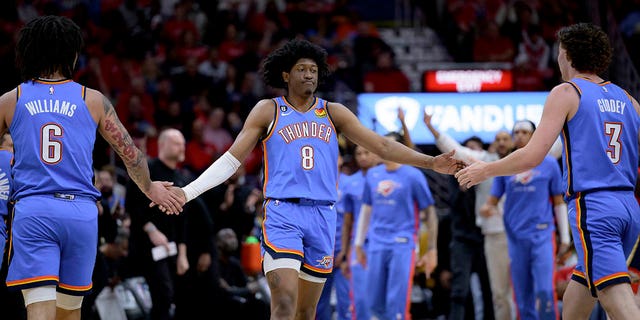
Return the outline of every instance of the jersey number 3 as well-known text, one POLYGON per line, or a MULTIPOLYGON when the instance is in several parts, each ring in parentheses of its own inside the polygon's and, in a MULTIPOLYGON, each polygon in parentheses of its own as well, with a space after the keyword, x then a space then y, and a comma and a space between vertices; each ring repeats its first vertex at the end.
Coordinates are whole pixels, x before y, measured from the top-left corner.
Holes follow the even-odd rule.
POLYGON ((63 131, 62 127, 58 124, 54 123, 48 123, 43 125, 41 129, 41 139, 40 143, 41 147, 40 149, 41 159, 44 163, 51 165, 56 164, 61 161, 62 155, 62 151, 63 147, 62 142, 55 138, 61 138, 63 135, 63 131))
POLYGON ((607 155, 613 164, 619 163, 621 154, 622 145, 620 140, 620 136, 622 129, 622 123, 616 122, 604 122, 605 129, 605 135, 609 137, 608 147, 606 151, 607 155))

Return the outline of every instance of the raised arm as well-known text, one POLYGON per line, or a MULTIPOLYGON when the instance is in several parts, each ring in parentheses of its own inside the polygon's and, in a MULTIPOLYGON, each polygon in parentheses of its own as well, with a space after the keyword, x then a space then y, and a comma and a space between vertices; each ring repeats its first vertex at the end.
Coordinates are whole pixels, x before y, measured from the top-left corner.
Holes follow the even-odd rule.
POLYGON ((403 141, 406 146, 412 149, 415 149, 415 145, 412 140, 411 138, 410 131, 407 125, 406 126, 404 110, 403 109, 399 107, 398 110, 398 120, 400 121, 402 128, 403 132, 402 133, 403 141))
POLYGON ((336 103, 329 103, 329 112, 338 131, 342 132, 347 138, 356 144, 361 146, 368 150, 377 154, 383 159, 391 161, 434 170, 441 173, 452 174, 464 166, 464 162, 453 159, 454 152, 444 154, 434 157, 420 153, 407 147, 402 144, 383 137, 370 130, 362 125, 354 114, 343 105, 336 103))
POLYGON ((456 154, 455 158, 462 160, 468 163, 474 162, 476 160, 486 158, 487 151, 483 150, 473 150, 463 146, 445 133, 440 132, 432 125, 432 115, 425 112, 423 119, 424 123, 435 138, 436 145, 441 152, 446 153, 455 150, 456 154))
POLYGON ((179 197, 169 192, 166 188, 173 184, 169 182, 151 182, 148 165, 146 159, 146 155, 135 146, 131 137, 120 121, 110 101, 101 93, 92 89, 87 89, 87 94, 86 103, 94 119, 98 125, 98 131, 120 157, 123 161, 131 178, 145 195, 154 202, 160 205, 171 213, 177 213, 181 211, 184 203, 179 197))

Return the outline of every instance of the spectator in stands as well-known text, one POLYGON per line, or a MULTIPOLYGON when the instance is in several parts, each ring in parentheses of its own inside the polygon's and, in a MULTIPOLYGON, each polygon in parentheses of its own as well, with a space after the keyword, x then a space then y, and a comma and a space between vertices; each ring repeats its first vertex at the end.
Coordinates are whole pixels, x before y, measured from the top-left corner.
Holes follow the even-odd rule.
POLYGON ((478 36, 475 40, 473 46, 473 60, 477 62, 512 62, 515 55, 515 50, 512 40, 500 34, 498 25, 492 21, 485 21, 482 25, 478 36))
MULTIPOLYGON (((171 306, 175 298, 175 279, 177 275, 183 275, 189 268, 188 262, 184 219, 188 214, 189 207, 185 207, 185 211, 180 215, 167 215, 156 208, 149 208, 148 203, 139 189, 131 183, 127 186, 126 209, 131 218, 130 250, 129 261, 133 274, 140 274, 144 276, 149 286, 152 302, 151 319, 169 319, 171 306), (177 256, 172 256, 156 261, 152 256, 152 248, 157 247, 164 247, 168 251, 170 242, 174 242, 178 250, 177 256)), ((184 160, 184 139, 181 133, 174 129, 169 129, 160 133, 158 141, 158 158, 150 160, 149 168, 152 179, 160 178, 174 182, 174 185, 184 185, 186 181, 177 170, 177 165, 184 160)))
POLYGON ((386 50, 381 52, 376 58, 376 63, 375 68, 364 75, 363 86, 365 92, 410 92, 410 87, 409 80, 405 74, 395 66, 394 57, 393 52, 386 50))
POLYGON ((239 319, 269 319, 270 315, 269 307, 267 302, 258 298, 261 293, 261 287, 258 281, 249 279, 242 269, 240 262, 236 256, 238 248, 238 243, 237 236, 233 230, 229 228, 223 228, 217 234, 217 238, 216 242, 219 258, 218 262, 220 270, 220 286, 225 294, 223 298, 221 309, 216 310, 216 314, 221 316, 226 319, 236 318, 239 319))
MULTIPOLYGON (((450 265, 452 274, 451 285, 451 302, 449 320, 463 320, 469 315, 474 313, 474 309, 467 308, 469 299, 472 300, 471 306, 482 302, 483 319, 494 319, 491 288, 484 251, 484 239, 481 229, 477 226, 475 213, 476 193, 476 188, 467 189, 460 186, 455 179, 450 178, 450 200, 451 230, 452 236, 450 244, 450 265), (473 301, 471 293, 471 276, 473 272, 479 276, 482 294, 482 301, 473 301)), ((483 150, 482 140, 474 135, 461 144, 468 149, 478 151, 483 150)))
POLYGON ((203 131, 203 142, 215 149, 215 153, 214 157, 216 159, 230 147, 233 142, 233 139, 227 129, 222 126, 225 120, 225 112, 223 108, 219 107, 214 107, 210 113, 203 131))

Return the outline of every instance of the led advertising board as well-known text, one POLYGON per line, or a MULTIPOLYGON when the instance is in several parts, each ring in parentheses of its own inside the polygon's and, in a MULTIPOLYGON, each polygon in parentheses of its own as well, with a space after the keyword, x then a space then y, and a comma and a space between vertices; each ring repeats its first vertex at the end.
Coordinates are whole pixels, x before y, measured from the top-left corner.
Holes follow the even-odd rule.
POLYGON ((385 134, 391 131, 398 131, 402 128, 397 116, 399 108, 403 108, 405 115, 405 121, 415 144, 434 144, 434 138, 427 128, 423 121, 423 112, 433 115, 432 122, 437 129, 450 135, 458 141, 462 141, 474 135, 480 137, 486 144, 493 141, 496 133, 501 130, 511 130, 515 121, 522 119, 529 119, 537 125, 541 117, 544 103, 548 92, 492 92, 490 93, 412 93, 390 94, 368 93, 358 95, 358 117, 364 125, 380 134, 385 134))

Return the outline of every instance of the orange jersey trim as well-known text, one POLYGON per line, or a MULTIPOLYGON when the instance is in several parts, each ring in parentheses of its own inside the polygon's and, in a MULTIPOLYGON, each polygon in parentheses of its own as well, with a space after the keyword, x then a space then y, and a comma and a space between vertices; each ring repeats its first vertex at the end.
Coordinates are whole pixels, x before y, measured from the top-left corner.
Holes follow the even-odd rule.
POLYGON ((571 273, 576 276, 577 276, 586 280, 586 278, 585 274, 577 270, 575 270, 571 273))
POLYGON ((46 81, 38 79, 37 78, 34 82, 42 84, 62 84, 67 83, 72 81, 72 79, 68 79, 57 81, 46 81))
POLYGON ((571 157, 568 144, 567 141, 570 141, 566 138, 568 133, 566 133, 564 127, 561 133, 563 136, 565 143, 563 143, 564 150, 565 154, 565 163, 567 170, 567 188, 566 192, 565 192, 567 196, 570 196, 570 192, 572 184, 572 175, 571 173, 572 169, 570 163, 570 157, 571 157))
POLYGON ((595 285, 598 286, 603 283, 609 281, 613 279, 625 277, 629 278, 629 276, 628 272, 618 272, 602 278, 595 281, 594 282, 595 285))
POLYGON ((581 96, 582 94, 582 92, 580 88, 575 82, 571 81, 566 81, 569 83, 578 91, 581 96))
POLYGON ((582 223, 582 208, 580 205, 580 201, 583 196, 581 193, 578 193, 575 200, 576 204, 576 216, 577 228, 579 232, 580 240, 583 251, 584 258, 583 262, 585 270, 584 275, 585 275, 585 279, 589 280, 588 277, 589 271, 588 256, 589 256, 587 247, 584 233, 582 223))
POLYGON ((323 269, 312 266, 305 263, 303 265, 305 268, 318 273, 325 274, 330 274, 333 270, 333 268, 329 269, 323 269))
POLYGON ((61 288, 72 291, 87 291, 91 289, 92 287, 92 283, 86 286, 74 286, 60 283, 57 285, 61 288))
POLYGON ((51 280, 55 281, 59 281, 59 277, 57 276, 50 275, 46 276, 42 276, 24 279, 19 280, 9 281, 6 282, 7 286, 14 286, 27 284, 45 281, 51 281, 51 280))
MULTIPOLYGON (((310 106, 308 110, 307 110, 302 113, 305 113, 309 111, 314 110, 317 105, 319 101, 320 100, 316 97, 314 97, 314 103, 310 106)), ((293 105, 287 100, 286 96, 282 96, 284 102, 290 107, 297 111, 293 105)))

